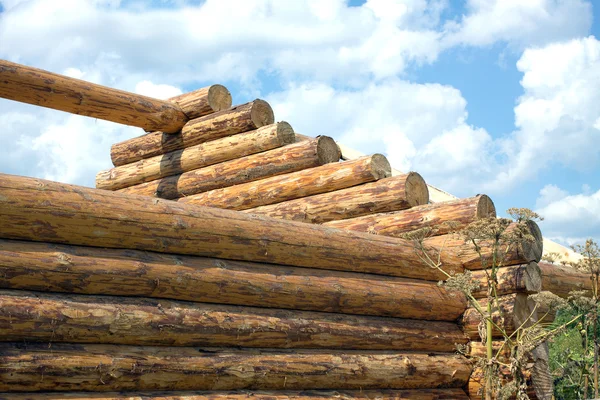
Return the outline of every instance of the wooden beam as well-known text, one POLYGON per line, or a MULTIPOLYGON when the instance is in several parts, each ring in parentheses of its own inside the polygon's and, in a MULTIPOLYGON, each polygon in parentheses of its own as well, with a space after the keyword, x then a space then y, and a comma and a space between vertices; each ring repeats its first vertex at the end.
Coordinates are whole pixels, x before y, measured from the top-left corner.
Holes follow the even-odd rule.
MULTIPOLYGON (((542 289, 542 273, 537 262, 533 261, 526 264, 502 267, 498 269, 496 278, 497 282, 496 291, 497 295, 504 295, 514 293, 539 293, 542 289)), ((487 275, 489 272, 480 270, 472 272, 473 280, 480 283, 480 287, 473 292, 474 298, 482 298, 487 297, 488 283, 487 275)))
POLYGON ((138 127, 148 130, 158 130, 168 133, 175 133, 182 129, 189 119, 178 104, 165 100, 160 100, 103 86, 3 60, 0 60, 0 97, 21 102, 86 116, 138 127))
POLYGON ((232 104, 232 98, 228 89, 221 85, 216 84, 210 86, 176 96, 168 100, 179 105, 189 120, 197 118, 216 112, 225 110, 230 108, 232 104))

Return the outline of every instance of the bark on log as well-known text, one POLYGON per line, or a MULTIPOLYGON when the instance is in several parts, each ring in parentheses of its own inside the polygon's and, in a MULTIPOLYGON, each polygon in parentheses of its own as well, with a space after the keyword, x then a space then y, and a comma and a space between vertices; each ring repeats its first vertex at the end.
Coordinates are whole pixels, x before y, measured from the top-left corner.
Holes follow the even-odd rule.
POLYGON ((18 64, 0 59, 0 97, 39 106, 138 127, 150 130, 161 130, 167 133, 176 133, 187 123, 188 118, 178 105, 166 100, 160 100, 120 90, 110 88, 81 80, 18 64))
POLYGON ((274 124, 262 127, 256 130, 218 139, 135 162, 99 172, 96 177, 96 187, 100 189, 115 190, 147 182, 235 159, 277 148, 294 142, 294 133, 292 128, 286 121, 274 124))
POLYGON ((169 99, 169 101, 176 103, 190 120, 197 118, 216 112, 228 109, 232 106, 232 98, 228 89, 221 85, 216 84, 210 86, 176 96, 169 99))
MULTIPOLYGON (((542 274, 537 262, 531 262, 527 264, 498 268, 496 280, 497 281, 496 292, 497 295, 504 295, 514 293, 524 293, 528 294, 540 292, 542 289, 542 274)), ((481 270, 472 272, 473 281, 480 283, 480 288, 472 292, 475 298, 483 298, 487 296, 488 282, 486 271, 481 270)))
MULTIPOLYGON (((260 262, 317 268, 373 273, 419 279, 438 280, 444 275, 437 270, 423 264, 412 242, 395 238, 383 237, 245 214, 235 211, 188 205, 141 196, 134 196, 31 178, 0 174, 0 235, 7 239, 29 240, 100 247, 122 248, 260 262)), ((449 271, 461 271, 460 259, 447 251, 442 257, 443 266, 449 271)))
POLYGON ((356 217, 368 214, 400 210, 428 203, 428 192, 426 183, 419 174, 412 172, 408 174, 382 179, 378 181, 358 186, 332 192, 250 209, 243 211, 249 213, 283 219, 312 223, 322 223, 330 221, 356 217))
POLYGON ((147 158, 178 150, 208 141, 256 129, 274 123, 273 111, 267 102, 258 99, 251 102, 191 120, 181 128, 181 132, 174 135, 167 135, 160 131, 153 132, 112 145, 111 150, 111 158, 114 165, 118 166, 127 164, 147 158))
POLYGON ((565 266, 555 265, 543 262, 540 262, 539 265, 541 269, 542 277, 542 290, 551 292, 563 298, 568 298, 571 291, 585 291, 590 298, 592 295, 592 281, 589 273, 582 272, 571 267, 565 266))
MULTIPOLYGON (((464 268, 471 270, 479 270, 492 267, 493 249, 492 243, 485 241, 481 241, 477 244, 481 247, 481 258, 472 243, 465 243, 464 239, 458 234, 443 235, 431 237, 424 240, 424 244, 437 248, 442 249, 442 253, 446 251, 458 254, 462 261, 464 268)), ((543 252, 543 239, 538 225, 533 221, 527 221, 528 227, 535 239, 535 242, 523 242, 519 245, 513 245, 509 246, 501 243, 497 252, 502 255, 502 261, 500 266, 509 266, 513 265, 526 264, 533 261, 539 262, 543 252)), ((518 224, 514 223, 507 228, 507 232, 516 228, 518 224)))
POLYGON ((339 161, 339 151, 333 139, 322 136, 310 142, 298 143, 237 159, 231 160, 149 182, 120 189, 120 193, 150 196, 154 196, 167 199, 175 199, 214 189, 241 184, 265 178, 301 170, 329 163, 339 161))
POLYGON ((391 167, 385 156, 378 154, 351 161, 329 164, 300 171, 247 183, 205 192, 179 199, 180 202, 228 209, 241 210, 280 202, 347 188, 391 176, 391 167))
POLYGON ((463 229, 469 224, 480 218, 496 217, 494 204, 487 195, 479 195, 475 197, 432 204, 427 204, 410 208, 406 210, 384 213, 371 214, 360 217, 328 222, 323 225, 344 229, 365 232, 382 235, 399 237, 408 232, 424 228, 430 228, 432 236, 447 234, 463 229))
POLYGON ((4 240, 0 240, 0 288, 102 295, 150 297, 202 302, 340 313, 419 319, 439 319, 447 316, 451 320, 463 313, 467 305, 464 297, 450 293, 433 282, 401 278, 264 264, 116 249, 99 249, 87 247, 4 240))
POLYGON ((457 325, 450 323, 311 312, 172 301, 155 299, 106 296, 59 295, 22 291, 0 290, 0 341, 64 342, 102 344, 231 347, 309 349, 315 348, 379 350, 452 351, 451 345, 455 342, 466 342, 457 325))
POLYGON ((471 370, 468 360, 461 356, 445 353, 410 353, 375 351, 296 350, 247 350, 96 345, 55 344, 49 349, 47 344, 30 344, 0 343, 0 391, 40 391, 199 390, 231 390, 248 389, 265 390, 342 389, 388 389, 462 387, 468 380, 471 370))
MULTIPOLYGON (((494 304, 492 317, 495 324, 503 328, 508 334, 512 334, 520 325, 527 326, 537 321, 538 315, 532 303, 526 294, 518 293, 498 297, 499 312, 494 304)), ((482 320, 480 313, 473 307, 469 307, 462 316, 461 323, 464 333, 472 340, 479 340, 479 326, 482 320)), ((493 338, 501 338, 503 337, 496 327, 493 328, 493 338)), ((480 299, 480 304, 485 311, 487 308, 487 299, 480 299)))
POLYGON ((52 393, 0 393, 0 400, 131 400, 329 400, 334 399, 343 400, 366 399, 391 400, 469 400, 463 389, 457 388, 447 388, 445 389, 415 389, 393 390, 364 390, 320 391, 316 390, 298 391, 253 391, 173 392, 134 392, 118 393, 112 392, 106 393, 74 392, 52 393))

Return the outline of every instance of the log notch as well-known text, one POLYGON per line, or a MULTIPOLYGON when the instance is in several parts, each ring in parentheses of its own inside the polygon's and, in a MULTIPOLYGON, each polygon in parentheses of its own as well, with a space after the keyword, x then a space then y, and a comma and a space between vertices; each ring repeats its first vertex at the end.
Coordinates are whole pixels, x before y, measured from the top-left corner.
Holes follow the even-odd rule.
POLYGON ((71 391, 200 390, 234 390, 245 389, 268 390, 339 389, 387 389, 461 387, 467 382, 471 369, 468 360, 461 356, 449 354, 432 354, 373 351, 297 350, 292 351, 226 350, 187 348, 54 344, 50 350, 47 344, 20 344, 6 343, 0 345, 0 391, 71 391), (41 379, 41 373, 50 378, 41 379))
MULTIPOLYGON (((479 270, 485 268, 484 264, 491 268, 491 262, 493 255, 493 249, 492 244, 484 241, 478 243, 481 248, 482 258, 477 252, 472 243, 465 243, 464 239, 457 234, 450 234, 427 238, 424 242, 428 245, 437 248, 442 249, 442 252, 447 251, 458 254, 462 261, 465 268, 472 270, 479 270)), ((539 262, 543 252, 543 240, 541 232, 537 224, 533 221, 527 221, 528 227, 535 239, 534 242, 521 242, 520 245, 512 245, 509 250, 504 256, 502 262, 502 266, 509 266, 513 265, 526 264, 533 261, 539 262)), ((499 250, 503 255, 506 250, 506 245, 500 244, 499 250)), ((517 229, 517 223, 514 223, 507 228, 507 231, 517 229)))
POLYGON ((216 84, 210 86, 176 96, 169 99, 169 101, 176 103, 190 120, 204 116, 216 112, 225 110, 230 108, 232 104, 232 98, 228 89, 221 85, 216 84))
POLYGON ((0 400, 125 400, 329 400, 333 399, 344 400, 370 400, 374 399, 383 400, 469 400, 466 394, 461 388, 447 388, 445 389, 416 389, 394 390, 368 390, 318 391, 314 390, 306 391, 247 391, 179 392, 138 392, 118 393, 114 392, 102 393, 79 392, 55 393, 0 393, 0 400))
POLYGON ((353 273, 185 256, 116 249, 99 249, 88 247, 5 240, 0 240, 0 288, 102 295, 150 297, 225 304, 392 317, 420 319, 453 319, 466 310, 466 300, 438 286, 436 282, 353 273))
POLYGON ((178 200, 187 203, 230 209, 241 210, 266 205, 346 188, 358 185, 391 176, 391 167, 384 155, 376 154, 351 161, 329 164, 292 173, 210 191, 186 197, 178 200))
POLYGON ((408 174, 384 179, 355 187, 265 206, 249 209, 243 212, 263 215, 276 218, 312 223, 322 223, 335 220, 351 218, 373 213, 393 211, 400 210, 428 203, 428 192, 426 183, 419 174, 412 172, 408 174))
POLYGON ((267 102, 258 99, 251 102, 191 120, 181 128, 181 132, 174 135, 166 135, 159 131, 153 132, 112 145, 111 150, 111 158, 114 165, 119 166, 132 163, 139 160, 163 154, 208 141, 256 129, 274 123, 273 111, 267 102))
POLYGON ((450 323, 298 311, 170 301, 144 298, 140 299, 121 297, 42 294, 34 292, 0 290, 0 341, 59 342, 134 345, 153 345, 270 348, 308 349, 313 348, 381 350, 400 350, 453 352, 455 342, 465 343, 466 339, 456 324, 450 323))
MULTIPOLYGON (((537 263, 533 261, 527 264, 504 267, 499 268, 497 272, 497 285, 496 287, 497 295, 504 295, 514 293, 524 293, 528 294, 537 293, 542 290, 542 273, 537 263)), ((472 293, 475 298, 487 298, 488 282, 486 270, 472 271, 473 280, 480 282, 480 288, 472 293)))
POLYGON ((287 122, 280 122, 251 131, 210 141, 132 163, 113 168, 109 170, 99 172, 96 177, 96 187, 100 189, 115 190, 151 181, 192 170, 262 152, 293 143, 294 139, 294 133, 292 127, 287 122))
MULTIPOLYGON (((3 238, 116 248, 122 248, 280 264, 316 268, 364 272, 412 278, 434 280, 442 279, 444 274, 423 264, 413 243, 400 239, 366 234, 245 214, 234 211, 188 205, 141 196, 134 196, 31 178, 0 174, 0 231, 3 238)), ((442 256, 443 267, 450 271, 461 272, 460 260, 453 254, 446 252, 442 256)))
POLYGON ((478 219, 496 217, 495 205, 487 195, 479 195, 471 198, 416 206, 405 210, 386 213, 380 213, 367 215, 360 217, 327 222, 323 225, 344 229, 398 237, 408 232, 423 228, 432 228, 432 235, 444 235, 463 229, 469 224, 478 219), (449 225, 451 221, 454 226, 449 225))
POLYGON ((245 157, 228 161, 156 180, 118 190, 123 193, 139 195, 154 196, 167 199, 175 199, 214 189, 231 186, 277 175, 288 173, 338 161, 340 156, 339 150, 334 140, 326 136, 321 136, 313 141, 298 143, 245 157))
POLYGON ((549 291, 563 298, 568 298, 571 291, 586 291, 591 298, 592 284, 590 274, 580 271, 568 266, 560 266, 544 262, 540 262, 539 265, 542 272, 542 289, 545 291, 549 291))
POLYGON ((148 130, 161 130, 166 133, 176 133, 188 122, 188 117, 177 104, 103 86, 3 60, 0 60, 0 97, 21 102, 100 119, 138 127, 148 130))

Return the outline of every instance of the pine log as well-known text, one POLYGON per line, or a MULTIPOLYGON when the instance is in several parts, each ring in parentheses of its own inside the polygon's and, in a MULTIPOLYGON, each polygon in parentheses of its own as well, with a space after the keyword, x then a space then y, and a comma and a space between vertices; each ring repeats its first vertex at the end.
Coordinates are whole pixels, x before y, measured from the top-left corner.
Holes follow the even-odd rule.
POLYGON ((169 99, 169 101, 176 103, 182 110, 190 120, 197 118, 216 112, 225 110, 230 108, 232 104, 232 98, 228 89, 221 85, 216 84, 210 86, 176 96, 169 99))
MULTIPOLYGON (((439 271, 424 265, 413 243, 402 239, 377 236, 245 214, 241 212, 189 205, 142 196, 136 196, 25 177, 0 174, 0 235, 7 239, 29 240, 99 247, 122 248, 260 262, 317 268, 373 273, 419 279, 438 280, 445 276, 439 271)), ((448 271, 461 272, 460 259, 446 251, 442 258, 443 267, 448 271)))
POLYGON ((333 139, 325 136, 321 136, 310 142, 297 143, 241 158, 227 161, 209 166, 118 190, 123 193, 139 195, 152 196, 168 199, 175 199, 214 189, 241 184, 265 178, 301 170, 329 163, 339 161, 339 151, 333 139))
MULTIPOLYGON (((514 293, 526 293, 528 294, 540 292, 542 289, 542 274, 537 262, 533 261, 527 264, 503 267, 498 269, 496 279, 497 283, 496 290, 496 295, 502 295, 514 293)), ((482 298, 487 297, 488 283, 487 275, 489 271, 480 270, 471 272, 474 281, 479 282, 480 286, 478 290, 473 291, 474 298, 482 298)))
POLYGON ((166 135, 159 131, 153 132, 112 145, 111 150, 111 158, 114 165, 119 166, 132 163, 139 160, 163 154, 188 147, 208 141, 256 129, 274 123, 273 111, 267 102, 258 99, 251 102, 191 120, 181 128, 181 132, 174 135, 166 135))
POLYGON ((102 295, 149 297, 191 301, 340 313, 419 319, 441 319, 454 320, 466 310, 466 299, 431 282, 411 279, 264 264, 116 249, 99 249, 88 247, 5 240, 0 240, 0 288, 102 295))
POLYGON ((428 192, 426 183, 419 174, 412 172, 408 174, 382 179, 371 183, 327 193, 320 194, 294 200, 243 210, 249 213, 283 219, 312 223, 322 223, 330 221, 351 218, 374 213, 400 210, 428 203, 428 192))
POLYGON ((274 149, 294 142, 294 133, 292 127, 287 122, 280 122, 251 131, 218 139, 135 162, 99 172, 96 177, 96 187, 100 189, 115 190, 155 180, 223 162, 274 149))
POLYGON ((247 350, 189 348, 121 346, 107 345, 54 344, 49 349, 47 344, 0 343, 0 391, 114 391, 151 390, 233 390, 246 389, 265 390, 342 389, 390 389, 460 387, 468 381, 471 370, 468 360, 461 356, 445 353, 410 353, 375 351, 297 350, 247 350))
POLYGON ((241 210, 266 205, 346 188, 358 185, 391 176, 391 167, 384 155, 376 154, 351 161, 328 164, 292 173, 210 191, 182 198, 178 201, 194 204, 228 209, 241 210))
POLYGON ((469 224, 480 218, 496 217, 494 204, 487 195, 479 195, 471 198, 432 204, 426 204, 399 211, 366 215, 361 217, 327 222, 323 225, 344 229, 365 232, 382 235, 399 237, 408 232, 424 228, 430 228, 432 236, 447 234, 463 229, 469 224))
MULTIPOLYGON (((442 252, 447 251, 458 254, 462 261, 464 268, 471 270, 480 270, 486 268, 491 268, 493 257, 493 248, 492 243, 485 241, 481 241, 477 244, 481 247, 481 256, 476 252, 474 244, 466 242, 459 234, 450 234, 448 235, 435 236, 425 239, 424 243, 432 247, 441 249, 442 252)), ((518 245, 508 245, 501 243, 498 249, 498 253, 501 258, 501 264, 498 266, 509 266, 513 265, 526 264, 533 261, 539 262, 543 252, 543 239, 538 225, 533 221, 527 221, 527 225, 531 233, 535 237, 535 242, 522 242, 518 245)), ((517 223, 514 223, 507 228, 506 233, 517 228, 517 223)))
POLYGON ((568 266, 564 266, 556 265, 544 262, 539 263, 542 274, 542 290, 551 292, 563 298, 569 298, 571 291, 585 291, 590 298, 592 295, 592 282, 590 274, 573 268, 568 266))
POLYGON ((169 301, 163 299, 133 298, 109 296, 60 295, 25 291, 0 290, 0 341, 64 342, 102 344, 190 346, 309 349, 314 348, 381 350, 452 351, 454 342, 467 342, 457 325, 452 323, 358 316, 290 310, 169 301))
MULTIPOLYGON (((507 334, 512 334, 520 325, 527 326, 535 322, 538 315, 527 295, 522 293, 517 293, 498 297, 498 308, 494 303, 492 318, 495 324, 503 328, 507 334)), ((479 326, 482 321, 481 314, 473 307, 469 307, 462 316, 461 323, 464 333, 472 340, 479 340, 479 326)), ((503 337, 496 327, 493 328, 493 338, 501 338, 503 337)), ((479 302, 484 311, 487 309, 487 299, 481 299, 479 302)))
POLYGON ((315 390, 299 391, 253 391, 173 392, 151 392, 101 393, 79 392, 45 393, 0 393, 0 400, 122 400, 329 400, 333 399, 344 400, 360 399, 365 400, 371 399, 388 400, 469 400, 463 389, 457 388, 447 388, 445 389, 415 389, 393 390, 367 390, 319 391, 315 390))
POLYGON ((179 131, 189 119, 177 104, 164 100, 160 100, 124 91, 110 88, 96 84, 3 60, 0 60, 0 97, 21 102, 90 117, 138 127, 150 130, 161 130, 167 133, 174 133, 179 131))

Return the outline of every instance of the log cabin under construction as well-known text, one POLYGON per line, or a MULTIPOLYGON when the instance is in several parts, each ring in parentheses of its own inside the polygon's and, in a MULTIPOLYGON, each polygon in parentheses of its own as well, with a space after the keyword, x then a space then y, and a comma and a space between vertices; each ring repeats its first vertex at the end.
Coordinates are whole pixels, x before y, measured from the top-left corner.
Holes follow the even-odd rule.
MULTIPOLYGON (((152 99, 0 60, 0 97, 142 128, 143 135, 111 146, 113 168, 97 173, 95 189, 33 178, 0 174, 0 399, 181 399, 456 399, 481 398, 479 376, 468 356, 456 353, 456 344, 470 344, 472 355, 482 350, 478 333, 480 318, 463 296, 437 285, 448 273, 469 270, 484 283, 481 258, 448 228, 461 229, 479 219, 497 216, 492 200, 486 194, 464 199, 450 199, 437 189, 429 187, 417 172, 397 173, 382 154, 353 157, 331 137, 296 135, 289 122, 276 122, 271 106, 262 99, 234 106, 228 89, 217 84, 167 100, 152 99), (440 252, 442 272, 425 264, 414 243, 401 237, 423 227, 436 228, 425 247, 440 252)), ((529 224, 536 241, 524 243, 509 254, 498 277, 503 310, 514 318, 505 320, 507 330, 513 329, 532 308, 527 295, 546 289, 565 297, 571 288, 586 287, 586 278, 552 265, 539 263, 542 255, 542 235, 535 223, 529 224)), ((546 346, 540 346, 532 355, 531 394, 544 400, 552 395, 546 346)), ((475 292, 485 302, 485 291, 475 292)))

